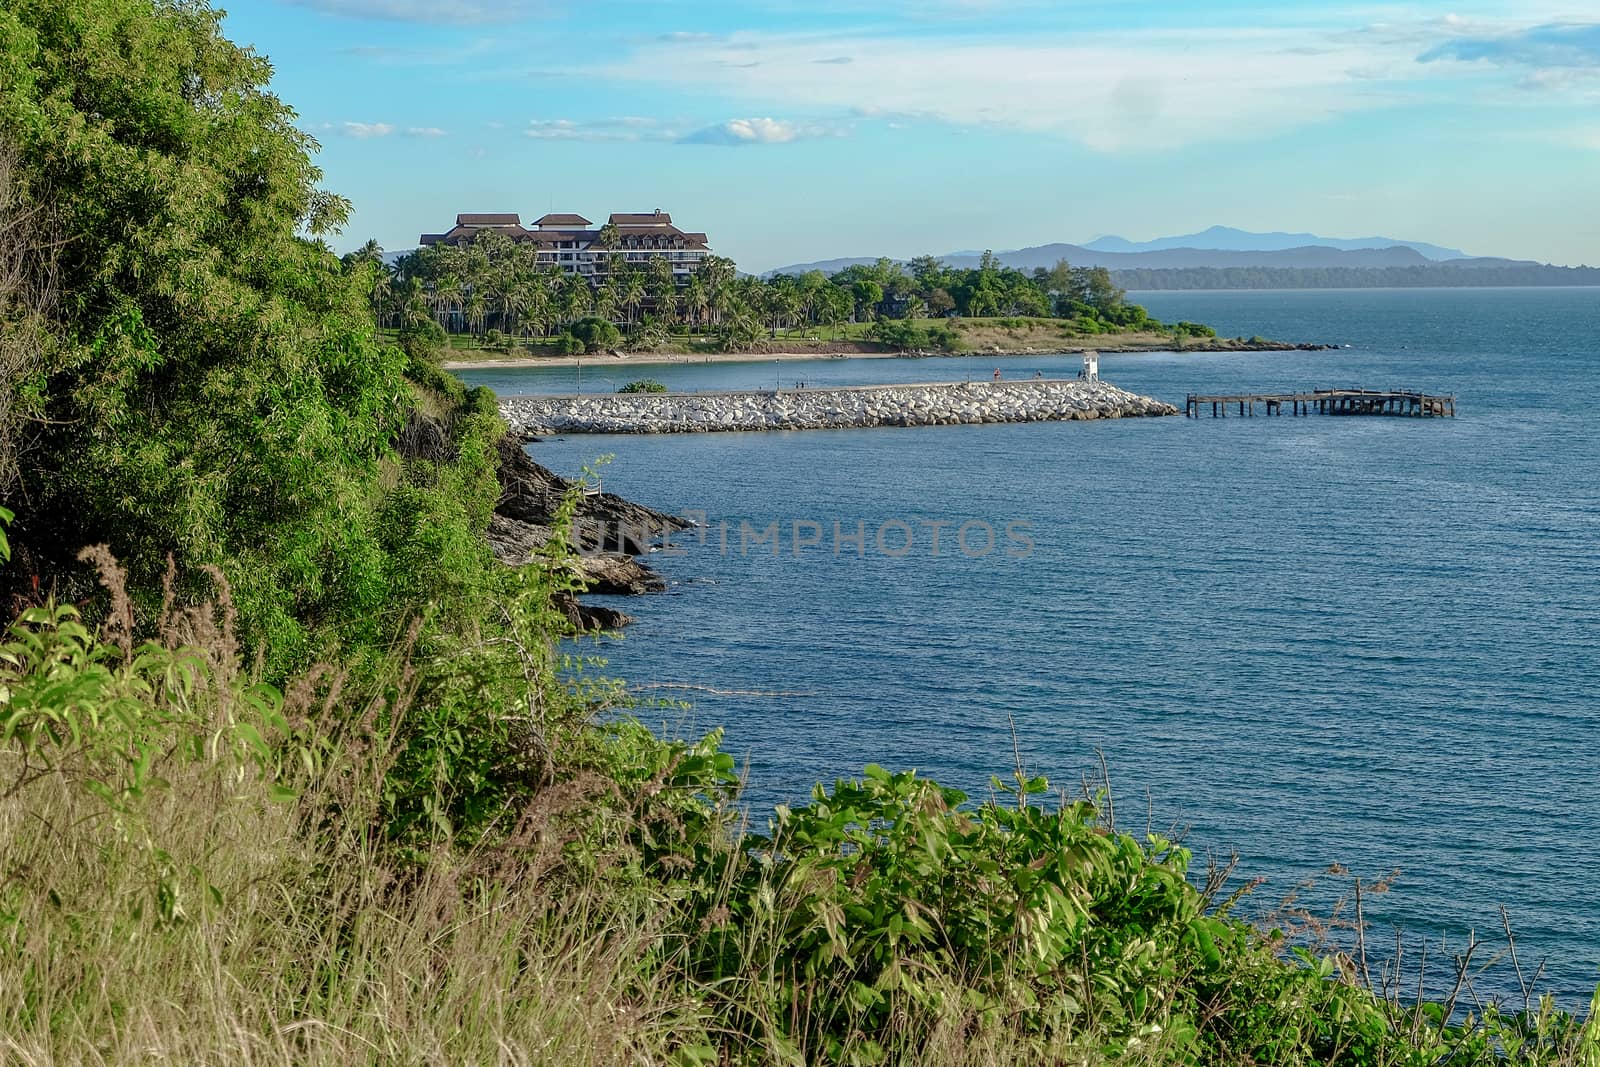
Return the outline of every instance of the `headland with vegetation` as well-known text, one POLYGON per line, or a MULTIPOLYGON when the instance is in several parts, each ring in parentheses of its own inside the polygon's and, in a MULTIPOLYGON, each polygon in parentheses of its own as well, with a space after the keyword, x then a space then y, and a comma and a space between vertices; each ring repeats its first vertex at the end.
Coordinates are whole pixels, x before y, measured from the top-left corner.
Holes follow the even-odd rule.
POLYGON ((269 88, 267 60, 224 39, 216 11, 162 0, 18 0, 0 7, 0 455, 6 630, 0 645, 0 1058, 17 1063, 1142 1063, 1595 1064, 1600 1026, 1531 996, 1502 1007, 1474 998, 1470 959, 1442 995, 1417 996, 1399 961, 1385 971, 1360 935, 1359 896, 1348 938, 1318 941, 1305 923, 1248 924, 1224 871, 1195 872, 1181 843, 1119 826, 1103 790, 1064 793, 1014 764, 980 798, 879 766, 744 825, 735 763, 718 738, 666 739, 641 724, 658 711, 601 672, 572 598, 591 581, 572 520, 591 495, 531 471, 487 394, 444 374, 429 330, 384 343, 371 309, 372 269, 342 262, 326 245, 348 205, 320 188, 311 140, 269 88))
POLYGON ((1078 349, 1232 351, 1315 347, 1254 338, 1219 338, 1212 327, 1192 322, 1162 323, 1126 296, 1104 268, 1076 268, 1064 261, 1029 272, 1008 268, 988 253, 972 268, 956 268, 927 256, 903 265, 887 258, 825 274, 820 270, 761 278, 739 275, 732 261, 712 255, 686 280, 676 279, 664 260, 641 266, 614 254, 605 273, 592 280, 538 262, 536 248, 486 230, 464 245, 436 244, 403 254, 390 266, 375 241, 344 257, 348 266, 368 270, 373 316, 396 341, 420 333, 449 348, 449 366, 537 364, 601 353, 643 361, 669 361, 735 355, 792 358, 845 355, 1062 352, 1078 349))

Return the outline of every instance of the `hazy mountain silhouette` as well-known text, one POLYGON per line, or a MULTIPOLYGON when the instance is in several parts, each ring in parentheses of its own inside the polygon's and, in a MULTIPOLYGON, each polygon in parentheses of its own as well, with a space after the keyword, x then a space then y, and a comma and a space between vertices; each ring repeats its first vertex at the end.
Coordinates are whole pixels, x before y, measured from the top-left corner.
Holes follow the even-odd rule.
POLYGON ((1092 251, 1132 253, 1182 248, 1234 251, 1281 251, 1316 246, 1348 250, 1383 249, 1408 246, 1430 260, 1443 261, 1472 258, 1462 251, 1421 242, 1380 237, 1350 239, 1328 238, 1309 233, 1259 233, 1221 226, 1214 226, 1198 233, 1134 243, 1118 236, 1105 236, 1081 246, 1092 251))

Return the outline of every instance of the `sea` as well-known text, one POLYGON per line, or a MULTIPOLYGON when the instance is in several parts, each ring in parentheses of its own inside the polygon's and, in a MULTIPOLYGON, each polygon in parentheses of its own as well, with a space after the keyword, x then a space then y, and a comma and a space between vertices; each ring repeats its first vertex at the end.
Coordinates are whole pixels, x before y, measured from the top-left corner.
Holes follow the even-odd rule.
MULTIPOLYGON (((871 763, 928 774, 981 800, 1021 762, 1072 794, 1108 783, 1120 829, 1178 835, 1203 863, 1237 856, 1235 885, 1257 882, 1242 906, 1260 916, 1290 905, 1330 913, 1359 876, 1374 959, 1400 932, 1413 982, 1420 951, 1437 977, 1474 934, 1485 942, 1480 988, 1521 999, 1502 924, 1509 921, 1524 979, 1580 1009, 1600 981, 1600 288, 1134 293, 1156 318, 1208 322, 1222 334, 1333 344, 1323 352, 1102 354, 1102 378, 1182 407, 1186 394, 1348 387, 1417 389, 1457 397, 1456 418, 1210 417, 781 433, 557 438, 529 445, 534 458, 569 476, 600 459, 604 489, 706 522, 651 560, 672 585, 665 595, 614 601, 637 619, 624 638, 590 647, 647 702, 638 714, 679 736, 724 728, 724 747, 745 762, 751 822, 871 763)), ((618 366, 602 358, 581 367, 463 373, 501 393, 606 391, 644 375, 685 390, 964 380, 1074 376, 1079 356, 1040 355, 618 366)))

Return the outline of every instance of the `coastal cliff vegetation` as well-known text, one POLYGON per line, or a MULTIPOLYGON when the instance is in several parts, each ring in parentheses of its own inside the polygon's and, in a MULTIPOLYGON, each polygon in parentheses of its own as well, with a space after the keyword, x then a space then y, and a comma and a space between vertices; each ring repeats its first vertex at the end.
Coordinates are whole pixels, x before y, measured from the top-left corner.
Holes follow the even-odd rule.
POLYGON ((503 492, 506 439, 492 397, 440 371, 436 320, 386 344, 373 315, 371 269, 327 248, 348 206, 320 188, 313 143, 268 88, 269 63, 221 35, 218 14, 196 0, 8 0, 0 6, 0 570, 5 627, 0 646, 0 1058, 9 1063, 1152 1063, 1600 1064, 1600 1026, 1535 998, 1510 1007, 1405 996, 1347 944, 1307 945, 1235 915, 1243 893, 1192 870, 1182 844, 1118 827, 1103 792, 1065 795, 1016 766, 982 798, 875 766, 745 826, 735 762, 714 734, 686 741, 658 735, 640 721, 657 712, 602 675, 571 614, 574 490, 524 566, 497 563, 485 539, 503 492))

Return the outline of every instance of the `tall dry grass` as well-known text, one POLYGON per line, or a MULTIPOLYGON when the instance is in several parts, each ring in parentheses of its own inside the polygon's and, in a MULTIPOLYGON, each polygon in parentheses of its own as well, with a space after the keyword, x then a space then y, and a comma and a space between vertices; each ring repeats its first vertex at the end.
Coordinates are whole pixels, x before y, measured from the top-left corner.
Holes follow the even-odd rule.
MULTIPOLYGON (((554 893, 536 873, 553 867, 538 854, 562 842, 525 842, 516 866, 531 877, 488 879, 489 868, 507 869, 504 856, 462 851, 440 839, 422 863, 398 855, 382 838, 377 806, 395 738, 374 733, 382 698, 362 698, 325 666, 290 687, 280 709, 288 730, 269 741, 301 758, 264 763, 236 740, 262 690, 241 672, 227 591, 219 576, 218 604, 179 608, 170 596, 158 630, 183 657, 164 661, 152 647, 135 648, 124 611, 114 608, 104 640, 59 642, 26 678, 0 681, 0 712, 8 725, 0 765, 0 1062, 23 1063, 662 1063, 680 1007, 641 988, 639 959, 651 949, 651 917, 619 896, 554 893), (55 733, 23 742, 56 700, 55 733), (96 717, 112 706, 137 706, 136 721, 96 717), (74 728, 94 725, 102 736, 128 733, 108 747, 74 728), (123 764, 142 758, 147 765, 134 777, 123 764)), ((412 694, 402 649, 386 687, 400 719, 412 694)), ((127 605, 113 560, 93 552, 115 605, 127 605)), ((69 611, 20 629, 45 636, 76 625, 69 611)))
MULTIPOLYGON (((984 975, 919 973, 926 995, 902 1001, 884 1026, 863 1034, 837 1015, 849 992, 849 969, 822 970, 796 990, 792 941, 814 883, 777 878, 755 884, 768 906, 739 909, 729 892, 743 850, 734 834, 665 855, 676 876, 612 877, 631 862, 625 834, 606 838, 611 855, 588 848, 583 808, 616 784, 578 774, 547 790, 505 832, 469 849, 442 835, 428 847, 399 849, 383 835, 383 783, 397 751, 393 729, 419 700, 409 643, 398 648, 379 683, 357 686, 331 665, 315 668, 277 699, 241 668, 226 583, 216 574, 217 603, 183 607, 170 595, 156 630, 164 643, 136 645, 114 560, 92 551, 110 595, 112 621, 99 637, 76 633, 71 611, 29 617, 0 651, 0 1064, 673 1064, 879 1062, 949 1067, 1050 1062, 1160 1064, 1195 1053, 1156 1026, 1129 1035, 1125 1019, 1088 1007, 1067 1024, 1041 1031, 1026 981, 973 1001, 984 975), (701 967, 708 929, 726 929, 737 912, 748 925, 731 930, 738 967, 716 980, 701 967), (48 720, 41 706, 77 709, 48 720), (686 904, 683 887, 711 897, 686 904)), ((1394 1007, 1414 1033, 1383 1044, 1374 1064, 1420 1062, 1450 1048, 1456 1060, 1600 1067, 1600 1016, 1577 1036, 1568 1019, 1526 1032, 1545 1045, 1509 1058, 1472 1034, 1427 1041, 1431 1022, 1394 1007)), ((1257 993, 1300 996, 1269 957, 1247 956, 1210 1010, 1248 1019, 1257 993)), ((1287 1050, 1272 1062, 1301 1062, 1325 1019, 1279 1004, 1269 1046, 1287 1050)), ((1512 1019, 1492 1040, 1522 1040, 1524 1025, 1512 1019)), ((1104 980, 1083 959, 1080 989, 1104 980)), ((1206 880, 1211 895, 1227 880, 1222 870, 1206 880)))

